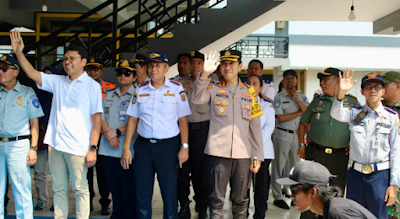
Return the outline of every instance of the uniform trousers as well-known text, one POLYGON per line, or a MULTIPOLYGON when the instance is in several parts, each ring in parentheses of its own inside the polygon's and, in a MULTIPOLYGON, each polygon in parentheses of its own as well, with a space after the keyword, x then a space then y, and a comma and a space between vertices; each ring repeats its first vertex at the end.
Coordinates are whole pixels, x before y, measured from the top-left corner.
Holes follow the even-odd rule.
MULTIPOLYGON (((7 173, 11 183, 14 200, 15 204, 16 218, 22 218, 26 219, 33 218, 33 205, 31 187, 31 183, 30 168, 27 164, 27 156, 30 149, 30 144, 28 138, 23 140, 4 142, 0 142, 0 196, 2 199, 5 197, 7 182, 7 173)), ((0 218, 4 218, 4 200, 0 200, 0 218)))
POLYGON ((72 188, 75 192, 76 208, 76 219, 88 219, 90 212, 90 203, 87 178, 87 167, 85 163, 86 159, 85 156, 78 156, 59 151, 50 146, 49 147, 49 166, 53 181, 54 203, 54 218, 59 219, 67 219, 69 207, 68 201, 69 177, 71 178, 72 188))
MULTIPOLYGON (((346 185, 347 175, 347 168, 348 160, 349 156, 347 155, 345 150, 338 152, 333 152, 332 154, 328 154, 322 149, 314 147, 312 146, 316 143, 310 142, 306 150, 306 160, 311 160, 323 164, 332 174, 337 177, 331 181, 330 185, 338 186, 342 190, 343 194, 346 185)), ((318 218, 318 215, 310 211, 306 211, 301 214, 301 219, 313 219, 318 218)))
POLYGON ((271 159, 265 159, 264 162, 261 162, 261 166, 257 174, 256 175, 256 179, 254 183, 254 200, 255 210, 253 218, 256 219, 260 218, 261 219, 265 218, 265 213, 267 209, 267 202, 269 194, 270 183, 271 181, 269 170, 269 166, 271 162, 271 159))
POLYGON ((47 179, 48 159, 48 151, 47 149, 45 150, 37 150, 37 161, 34 166, 34 177, 35 185, 38 196, 38 202, 42 202, 46 204, 47 206, 48 202, 48 196, 47 179))
POLYGON ((283 169, 285 168, 285 173, 288 173, 293 166, 299 162, 299 156, 297 155, 298 149, 298 136, 278 129, 276 129, 273 141, 274 148, 275 158, 272 162, 271 177, 271 186, 273 194, 275 200, 283 200, 281 188, 281 185, 276 182, 276 178, 277 179, 281 178, 283 169), (287 161, 289 163, 286 165, 287 161))
POLYGON ((247 193, 249 188, 252 175, 250 171, 251 159, 238 159, 224 158, 213 156, 207 156, 207 160, 211 176, 210 177, 211 193, 209 197, 210 201, 210 219, 223 219, 223 209, 227 186, 229 181, 231 188, 232 210, 234 219, 243 219, 247 218, 247 214, 249 198, 247 193))
POLYGON ((189 201, 188 197, 190 193, 190 175, 192 180, 193 188, 195 194, 194 199, 196 203, 199 202, 208 203, 208 199, 210 191, 209 177, 208 169, 206 161, 206 156, 204 153, 205 146, 206 146, 209 128, 209 121, 204 122, 196 123, 189 123, 189 161, 184 163, 183 168, 179 169, 178 178, 178 200, 181 202, 189 201))
POLYGON ((136 184, 137 204, 137 218, 142 219, 152 219, 152 203, 153 191, 155 174, 156 172, 160 188, 164 206, 163 217, 165 219, 174 219, 178 218, 177 211, 177 190, 178 172, 179 164, 177 156, 178 152, 180 149, 180 137, 178 136, 169 139, 159 140, 155 143, 151 143, 149 140, 139 136, 135 142, 134 146, 135 152, 135 157, 133 160, 136 184))
POLYGON ((106 176, 108 180, 108 184, 111 192, 113 203, 113 209, 112 214, 110 218, 113 219, 136 218, 136 201, 134 169, 132 165, 127 171, 123 169, 120 162, 120 158, 111 157, 107 156, 103 156, 103 166, 106 176))
POLYGON ((380 171, 369 174, 364 174, 359 172, 355 170, 351 167, 348 172, 347 181, 347 191, 346 198, 351 199, 357 202, 366 208, 378 218, 381 219, 389 218, 388 215, 389 207, 391 206, 386 206, 385 197, 386 191, 389 186, 390 174, 390 169, 380 171))
MULTIPOLYGON (((99 202, 103 208, 108 207, 111 202, 111 200, 107 197, 109 197, 110 191, 106 175, 104 170, 103 165, 104 156, 97 153, 96 168, 96 172, 99 194, 100 194, 100 198, 99 202)), ((93 184, 94 166, 89 168, 88 167, 88 172, 87 177, 89 185, 90 201, 91 204, 94 197, 95 197, 95 193, 93 184)), ((98 144, 96 145, 100 146, 100 140, 102 136, 100 135, 98 144)))

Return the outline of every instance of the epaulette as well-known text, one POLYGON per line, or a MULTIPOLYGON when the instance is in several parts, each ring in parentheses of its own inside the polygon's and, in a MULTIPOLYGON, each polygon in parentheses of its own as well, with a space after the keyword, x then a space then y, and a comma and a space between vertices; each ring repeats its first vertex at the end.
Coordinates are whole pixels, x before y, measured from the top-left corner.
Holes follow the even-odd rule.
POLYGON ((350 104, 350 107, 358 109, 362 109, 363 107, 359 105, 350 104))
POLYGON ((138 86, 141 87, 148 84, 149 82, 150 81, 146 81, 142 83, 139 83, 138 86))
POLYGON ((115 88, 112 89, 108 91, 107 92, 107 93, 113 91, 117 89, 115 88))
POLYGON ((266 97, 267 98, 262 98, 267 102, 272 103, 273 102, 270 98, 266 97))
POLYGON ((357 97, 354 96, 350 94, 347 94, 345 95, 353 98, 357 100, 357 97))
POLYGON ((177 85, 181 85, 182 83, 173 79, 170 79, 171 82, 177 85))
POLYGON ((264 80, 264 83, 270 84, 272 82, 269 80, 264 80))
POLYGON ((385 111, 386 110, 391 113, 394 114, 399 114, 397 112, 392 109, 388 107, 385 107, 385 111))

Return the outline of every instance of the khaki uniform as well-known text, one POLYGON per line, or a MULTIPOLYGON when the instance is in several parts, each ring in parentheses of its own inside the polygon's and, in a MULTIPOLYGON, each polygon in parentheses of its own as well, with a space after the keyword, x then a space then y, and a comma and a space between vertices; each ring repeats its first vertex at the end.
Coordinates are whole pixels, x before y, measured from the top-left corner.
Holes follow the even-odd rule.
POLYGON ((252 119, 251 111, 252 103, 252 98, 248 90, 249 86, 242 83, 239 79, 237 86, 230 86, 224 81, 213 84, 210 84, 211 79, 201 79, 198 75, 195 85, 191 100, 195 104, 199 104, 210 103, 210 128, 207 143, 205 150, 205 154, 210 155, 207 159, 211 176, 211 184, 210 205, 211 219, 219 218, 223 218, 223 208, 227 184, 230 182, 231 187, 231 191, 233 218, 247 218, 247 208, 249 200, 247 194, 250 184, 251 173, 249 168, 251 164, 251 158, 256 157, 263 162, 263 144, 262 140, 260 118, 258 117, 252 119))
MULTIPOLYGON (((209 103, 199 104, 194 104, 192 101, 189 101, 189 105, 192 112, 192 114, 188 116, 188 122, 191 123, 196 123, 200 122, 209 121, 210 119, 210 105, 209 103)), ((195 81, 192 81, 192 80, 189 75, 188 77, 180 78, 179 81, 181 82, 185 92, 189 99, 190 100, 195 86, 195 81)), ((212 80, 211 83, 215 83, 212 80)))
MULTIPOLYGON (((281 178, 282 174, 282 171, 285 167, 285 174, 287 174, 290 170, 299 160, 299 156, 297 155, 298 147, 298 139, 297 132, 301 116, 299 116, 289 121, 283 122, 277 121, 275 132, 273 139, 274 146, 275 158, 272 163, 271 185, 273 194, 275 200, 283 200, 282 196, 281 187, 275 180, 281 178), (285 164, 288 162, 288 165, 285 164)), ((295 98, 290 96, 288 92, 285 90, 276 95, 274 101, 275 115, 288 114, 294 113, 300 110, 300 108, 295 98)), ((297 95, 307 107, 309 103, 307 98, 303 92, 297 90, 297 95)))

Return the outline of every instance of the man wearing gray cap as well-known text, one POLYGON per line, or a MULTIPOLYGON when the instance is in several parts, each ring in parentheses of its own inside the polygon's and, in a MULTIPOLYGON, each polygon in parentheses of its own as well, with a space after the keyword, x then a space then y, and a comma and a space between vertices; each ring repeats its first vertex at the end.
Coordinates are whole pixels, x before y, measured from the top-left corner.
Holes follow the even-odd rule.
POLYGON ((339 198, 341 192, 340 188, 328 186, 330 179, 334 178, 326 167, 319 163, 312 161, 302 161, 295 165, 289 177, 289 178, 278 179, 276 180, 279 184, 291 186, 290 188, 292 193, 291 197, 296 208, 301 212, 309 210, 321 216, 320 218, 335 219, 344 219, 363 218, 370 219, 377 218, 365 208, 356 202, 348 199, 339 198))

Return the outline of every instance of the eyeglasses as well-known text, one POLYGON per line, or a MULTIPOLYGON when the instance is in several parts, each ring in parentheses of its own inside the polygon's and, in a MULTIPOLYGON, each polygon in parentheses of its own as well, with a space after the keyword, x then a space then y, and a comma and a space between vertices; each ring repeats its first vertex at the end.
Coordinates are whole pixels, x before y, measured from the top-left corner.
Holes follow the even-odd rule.
POLYGON ((128 77, 132 74, 134 73, 130 71, 117 71, 117 76, 120 76, 125 75, 123 76, 128 77))
POLYGON ((16 68, 11 67, 4 65, 5 66, 1 66, 0 69, 3 71, 1 72, 5 72, 4 73, 8 71, 8 69, 11 69, 16 70, 16 68))
POLYGON ((86 70, 87 72, 92 71, 98 71, 102 68, 94 67, 87 67, 86 70))
POLYGON ((82 57, 76 57, 70 56, 72 57, 64 57, 60 59, 62 62, 66 62, 68 59, 69 62, 73 62, 75 59, 80 58, 82 57))
POLYGON ((371 86, 373 85, 364 86, 364 90, 369 91, 371 91, 374 87, 375 91, 381 91, 383 87, 382 85, 378 84, 379 85, 371 86))

